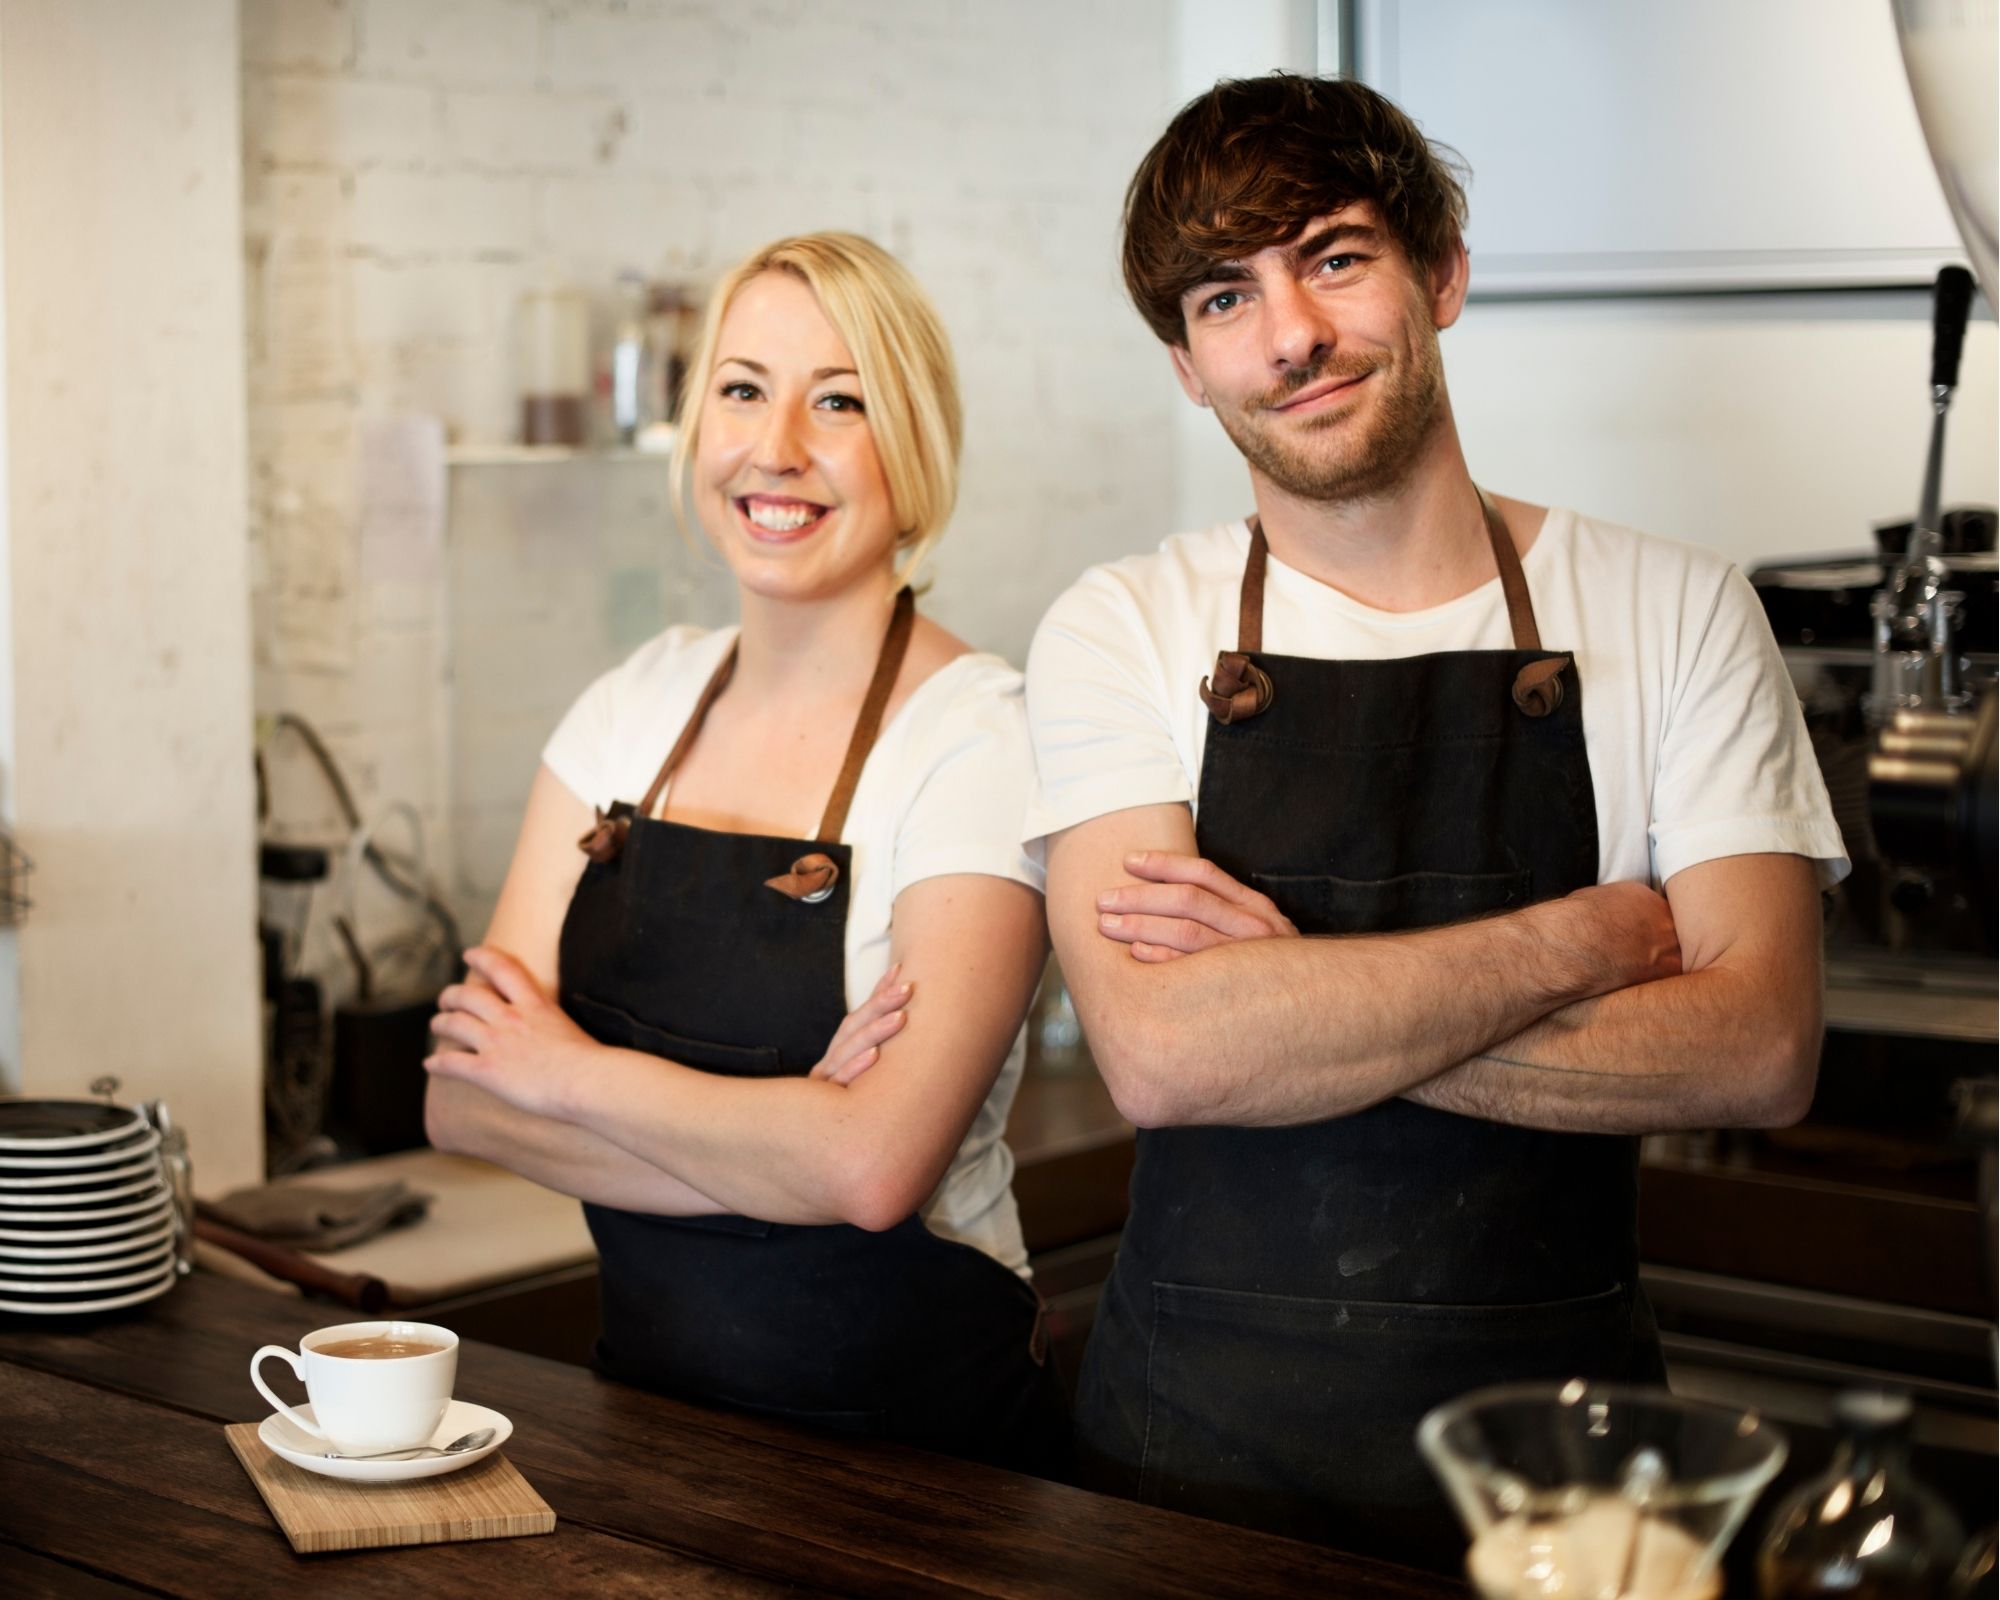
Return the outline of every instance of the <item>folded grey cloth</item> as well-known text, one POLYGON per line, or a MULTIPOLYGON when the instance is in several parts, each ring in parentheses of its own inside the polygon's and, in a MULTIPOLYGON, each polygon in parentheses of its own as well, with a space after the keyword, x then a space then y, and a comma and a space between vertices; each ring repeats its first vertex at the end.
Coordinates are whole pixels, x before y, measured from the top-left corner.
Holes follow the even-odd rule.
POLYGON ((327 1251, 353 1245, 391 1228, 407 1225, 423 1218, 433 1197, 397 1181, 351 1188, 278 1182, 234 1191, 210 1207, 217 1219, 252 1235, 302 1250, 327 1251))

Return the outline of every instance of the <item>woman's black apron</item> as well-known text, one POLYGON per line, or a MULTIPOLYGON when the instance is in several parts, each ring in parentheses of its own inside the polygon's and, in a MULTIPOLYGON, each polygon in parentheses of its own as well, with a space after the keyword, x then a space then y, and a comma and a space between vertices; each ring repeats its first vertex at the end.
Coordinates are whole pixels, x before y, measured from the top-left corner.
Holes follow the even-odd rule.
MULTIPOLYGON (((1455 1567, 1464 1539, 1413 1443, 1427 1409, 1490 1382, 1575 1376, 1659 1377, 1657 1341, 1636 1284, 1636 1139, 1534 1131, 1390 1100, 1348 1117, 1289 1128, 1187 1127, 1140 1132, 1128 1224, 1085 1359, 1077 1415, 1085 1481, 1156 1503, 1425 1565, 1455 1567)), ((1213 715, 1200 778, 1198 853, 1269 896, 1305 935, 1380 933, 1431 927, 1560 896, 1598 881, 1598 837, 1577 677, 1571 656, 1542 650, 1517 552, 1489 502, 1487 525, 1508 605, 1515 649, 1339 662, 1261 653, 1265 540, 1255 525, 1241 591, 1240 642, 1200 689, 1213 715)))
MULTIPOLYGON (((585 1213, 599 1252, 602 1326, 594 1364, 609 1377, 693 1400, 881 1437, 1045 1474, 1064 1470, 1068 1443, 1061 1389, 1046 1359, 1039 1295, 1021 1278, 978 1249, 934 1236, 916 1215, 881 1233, 848 1225, 796 1226, 731 1215, 672 1219, 586 1204, 585 1213)), ((901 662, 914 618, 911 593, 903 591, 816 841, 723 833, 653 819, 653 808, 734 668, 733 645, 638 809, 620 802, 581 843, 591 856, 564 919, 560 947, 561 1003, 597 1042, 654 1053, 694 1069, 739 1077, 806 1076, 847 1014, 844 953, 852 851, 838 837, 901 662)))

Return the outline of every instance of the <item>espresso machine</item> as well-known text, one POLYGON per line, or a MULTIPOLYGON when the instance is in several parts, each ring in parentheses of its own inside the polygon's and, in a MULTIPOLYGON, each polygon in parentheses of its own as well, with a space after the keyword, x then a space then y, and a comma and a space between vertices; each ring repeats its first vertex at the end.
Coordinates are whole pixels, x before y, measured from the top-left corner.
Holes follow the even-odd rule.
POLYGON ((1995 979, 1996 708, 2000 708, 2000 579, 1993 508, 1938 505, 1945 427, 1973 290, 1971 275, 1952 266, 1936 284, 1929 394, 1934 425, 1914 516, 1876 525, 1872 547, 1767 563, 1749 573, 1789 668, 1853 870, 1825 903, 1826 1031, 1815 1103, 1794 1128, 1678 1134, 1647 1139, 1641 1186, 1641 1249, 1676 1393, 1757 1409, 1789 1429, 1802 1472, 1821 1454, 1832 1397, 1843 1389, 1891 1387, 1913 1395, 1920 1471, 1980 1526, 1990 1521, 2000 1449, 1995 1372, 1994 1098, 2000 988, 1995 979))

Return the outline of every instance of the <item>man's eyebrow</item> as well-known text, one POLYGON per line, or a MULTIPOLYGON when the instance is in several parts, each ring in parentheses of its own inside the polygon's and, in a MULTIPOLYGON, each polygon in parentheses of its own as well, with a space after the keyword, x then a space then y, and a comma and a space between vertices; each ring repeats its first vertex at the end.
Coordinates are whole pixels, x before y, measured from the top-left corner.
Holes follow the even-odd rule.
POLYGON ((1380 244, 1381 232, 1372 224, 1353 222, 1332 224, 1314 233, 1287 250, 1287 254, 1294 264, 1316 256, 1335 244, 1348 242, 1380 244))
POLYGON ((1213 285, 1249 281, 1253 276, 1249 268, 1241 261, 1215 261, 1205 267, 1201 277, 1181 292, 1183 299, 1201 289, 1213 285))
MULTIPOLYGON (((839 376, 859 376, 855 369, 846 367, 820 367, 811 374, 811 381, 816 382, 839 376)), ((745 367, 761 376, 769 376, 769 369, 760 363, 742 357, 726 356, 719 359, 718 365, 734 363, 745 367)))

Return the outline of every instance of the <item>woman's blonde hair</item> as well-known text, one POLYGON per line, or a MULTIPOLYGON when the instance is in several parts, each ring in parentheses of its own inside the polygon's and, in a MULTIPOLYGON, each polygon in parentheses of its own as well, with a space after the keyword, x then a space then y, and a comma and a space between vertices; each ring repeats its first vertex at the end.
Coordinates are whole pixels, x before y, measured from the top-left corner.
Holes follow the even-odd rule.
POLYGON ((786 272, 805 283, 855 359, 871 435, 883 468, 898 526, 896 547, 905 578, 915 574, 941 535, 955 503, 963 416, 948 336, 929 299, 908 270, 875 243, 845 232, 822 232, 780 239, 754 252, 722 278, 711 297, 679 401, 673 476, 676 505, 684 509, 723 318, 737 293, 751 280, 767 272, 786 272))

